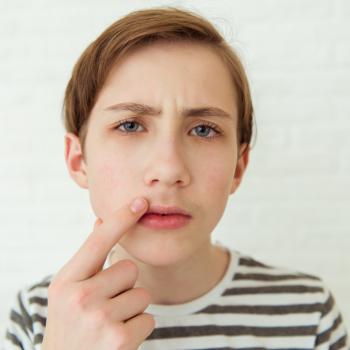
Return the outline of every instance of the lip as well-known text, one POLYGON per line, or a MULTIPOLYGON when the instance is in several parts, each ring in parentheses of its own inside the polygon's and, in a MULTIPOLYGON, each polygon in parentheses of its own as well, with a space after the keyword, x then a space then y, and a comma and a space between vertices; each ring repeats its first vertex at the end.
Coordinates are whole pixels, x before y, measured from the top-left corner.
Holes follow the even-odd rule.
POLYGON ((145 214, 152 214, 150 213, 159 214, 179 214, 187 217, 191 217, 191 215, 185 210, 179 207, 175 206, 169 206, 155 205, 151 205, 148 210, 145 214))
POLYGON ((151 213, 147 214, 147 213, 140 218, 138 222, 142 225, 153 230, 165 230, 163 229, 172 230, 181 228, 187 225, 191 221, 191 217, 187 215, 179 214, 171 214, 163 215, 151 213))

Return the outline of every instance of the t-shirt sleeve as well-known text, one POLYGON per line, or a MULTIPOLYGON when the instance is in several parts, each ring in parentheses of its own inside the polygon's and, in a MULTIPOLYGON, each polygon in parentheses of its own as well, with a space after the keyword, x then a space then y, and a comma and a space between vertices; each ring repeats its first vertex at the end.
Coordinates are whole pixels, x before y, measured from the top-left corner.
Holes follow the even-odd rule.
POLYGON ((17 350, 21 349, 26 350, 34 350, 35 348, 33 342, 34 335, 33 334, 33 323, 28 302, 27 293, 25 288, 17 292, 17 294, 9 310, 5 332, 3 340, 3 350, 17 350))
POLYGON ((345 324, 344 325, 343 317, 337 305, 334 297, 332 293, 326 284, 324 284, 324 301, 322 304, 322 311, 317 330, 317 335, 315 345, 315 350, 350 350, 348 342, 348 336, 345 324))

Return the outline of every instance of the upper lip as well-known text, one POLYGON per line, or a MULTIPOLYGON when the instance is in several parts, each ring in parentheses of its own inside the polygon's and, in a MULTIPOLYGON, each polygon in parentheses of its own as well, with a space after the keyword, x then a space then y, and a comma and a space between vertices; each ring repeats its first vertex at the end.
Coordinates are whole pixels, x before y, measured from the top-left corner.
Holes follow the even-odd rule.
POLYGON ((181 214, 187 216, 191 216, 188 212, 181 208, 176 206, 169 206, 155 205, 151 205, 146 213, 147 214, 155 213, 158 214, 181 214))

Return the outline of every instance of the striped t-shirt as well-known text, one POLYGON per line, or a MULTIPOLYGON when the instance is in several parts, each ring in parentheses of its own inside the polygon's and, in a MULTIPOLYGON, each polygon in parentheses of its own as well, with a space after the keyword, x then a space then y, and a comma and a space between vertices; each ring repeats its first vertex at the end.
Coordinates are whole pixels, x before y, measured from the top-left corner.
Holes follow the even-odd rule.
MULTIPOLYGON (((239 349, 252 350, 273 349, 277 350, 287 349, 348 350, 347 332, 340 312, 330 290, 319 277, 286 268, 267 265, 233 249, 225 247, 230 254, 230 262, 223 277, 217 285, 204 295, 187 303, 172 305, 162 305, 150 304, 144 312, 154 315, 156 325, 153 331, 139 348, 139 350, 222 349, 239 349)), ((19 290, 14 303, 10 309, 3 350, 18 349, 40 349, 44 333, 47 314, 47 290, 53 275, 49 275, 37 283, 29 285, 19 290)))

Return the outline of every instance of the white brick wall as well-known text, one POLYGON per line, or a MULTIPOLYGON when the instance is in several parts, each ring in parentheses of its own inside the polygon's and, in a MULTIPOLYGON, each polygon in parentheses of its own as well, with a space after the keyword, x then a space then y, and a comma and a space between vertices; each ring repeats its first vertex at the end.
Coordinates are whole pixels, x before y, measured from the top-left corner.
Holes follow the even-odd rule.
POLYGON ((64 131, 60 119, 62 97, 73 65, 84 48, 108 25, 131 10, 161 4, 181 5, 205 15, 221 28, 226 37, 238 50, 248 71, 256 110, 257 137, 245 178, 237 192, 231 198, 221 221, 212 237, 268 263, 292 268, 321 276, 330 286, 343 313, 346 324, 350 325, 349 291, 350 203, 350 2, 346 0, 291 0, 161 1, 133 1, 132 5, 114 1, 95 2, 62 0, 58 2, 38 0, 27 1, 1 0, 0 5, 0 122, 0 178, 1 211, 0 262, 2 280, 0 292, 0 328, 4 327, 8 309, 17 289, 57 270, 76 251, 90 231, 94 220, 87 193, 74 184, 67 172, 63 154, 64 131))

